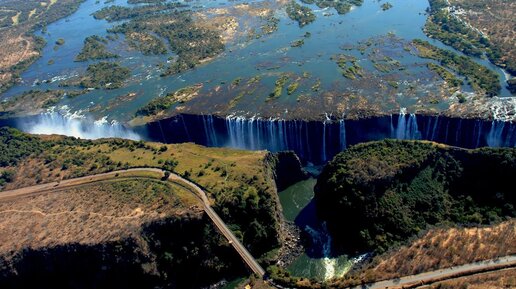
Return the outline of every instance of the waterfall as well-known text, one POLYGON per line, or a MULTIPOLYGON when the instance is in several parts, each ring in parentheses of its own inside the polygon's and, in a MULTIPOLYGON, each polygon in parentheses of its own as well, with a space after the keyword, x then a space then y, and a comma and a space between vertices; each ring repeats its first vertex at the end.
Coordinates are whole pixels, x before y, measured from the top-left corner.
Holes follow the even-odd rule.
POLYGON ((437 116, 435 121, 434 126, 432 130, 432 134, 430 140, 435 140, 437 135, 437 131, 439 122, 439 116, 437 116))
POLYGON ((226 146, 236 148, 254 150, 268 150, 274 152, 285 150, 292 150, 305 162, 310 162, 314 164, 322 164, 350 145, 375 140, 381 140, 386 138, 409 139, 422 139, 469 148, 474 148, 484 146, 516 146, 516 125, 506 121, 490 121, 409 114, 406 110, 402 108, 399 115, 386 116, 356 120, 345 120, 343 116, 338 120, 333 120, 329 113, 322 121, 289 120, 254 116, 249 118, 232 115, 223 118, 207 115, 182 115, 148 125, 149 130, 137 130, 153 140, 163 140, 171 142, 182 142, 191 141, 202 145, 215 146, 226 146))
POLYGON ((345 121, 346 120, 342 119, 339 121, 339 125, 340 139, 339 137, 340 145, 340 149, 341 151, 345 150, 347 146, 346 137, 346 132, 345 121))
POLYGON ((304 231, 309 234, 312 242, 312 250, 316 250, 317 256, 321 256, 320 263, 317 267, 317 275, 322 277, 323 280, 329 280, 336 277, 341 277, 351 269, 352 263, 357 262, 352 259, 348 261, 347 256, 332 257, 332 239, 325 222, 312 227, 308 225, 304 226, 304 231))
POLYGON ((323 134, 322 139, 321 154, 321 158, 323 162, 327 160, 326 151, 326 127, 327 121, 329 121, 330 120, 327 114, 325 114, 325 118, 326 118, 323 122, 323 134))
POLYGON ((491 126, 491 128, 487 136, 487 144, 492 147, 499 147, 505 144, 503 141, 502 136, 505 126, 505 122, 501 121, 492 121, 491 126))
MULTIPOLYGON (((420 133, 418 127, 416 116, 415 114, 411 114, 407 116, 405 108, 401 108, 400 113, 398 117, 398 122, 396 130, 394 134, 396 139, 405 140, 410 139, 412 140, 420 138, 420 133)), ((393 129, 392 120, 392 115, 391 118, 391 129, 393 129)))
POLYGON ((206 140, 208 146, 218 146, 218 142, 215 129, 213 122, 213 116, 211 115, 202 115, 203 128, 204 128, 206 140))
POLYGON ((106 117, 94 121, 86 117, 79 112, 70 113, 68 109, 64 108, 59 112, 52 110, 38 116, 34 119, 20 124, 21 129, 27 132, 35 134, 56 134, 76 137, 84 139, 115 138, 122 138, 136 140, 140 139, 139 135, 114 121, 109 122, 106 117))

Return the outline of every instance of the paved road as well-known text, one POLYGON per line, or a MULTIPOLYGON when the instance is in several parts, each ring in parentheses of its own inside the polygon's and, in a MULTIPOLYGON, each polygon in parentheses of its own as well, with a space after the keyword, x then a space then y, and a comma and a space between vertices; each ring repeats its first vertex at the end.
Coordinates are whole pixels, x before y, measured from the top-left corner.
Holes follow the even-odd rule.
MULTIPOLYGON (((33 195, 62 190, 69 188, 96 182, 104 181, 124 177, 140 177, 139 172, 142 176, 149 177, 149 173, 154 174, 158 178, 164 176, 164 171, 156 168, 135 168, 126 170, 116 171, 89 176, 49 183, 7 191, 0 192, 0 202, 33 195)), ((190 181, 183 178, 178 175, 171 173, 168 180, 180 185, 186 189, 189 190, 200 198, 202 202, 204 210, 215 225, 222 233, 252 271, 261 277, 265 276, 265 271, 248 251, 240 242, 214 210, 212 209, 208 198, 203 190, 198 186, 190 181)))
POLYGON ((457 266, 439 270, 427 272, 419 274, 407 276, 401 278, 382 281, 365 285, 353 287, 353 289, 358 289, 365 288, 369 289, 400 288, 411 285, 422 285, 426 282, 433 280, 439 281, 456 277, 462 274, 472 274, 492 270, 500 269, 505 266, 516 266, 516 255, 513 255, 490 260, 457 266))

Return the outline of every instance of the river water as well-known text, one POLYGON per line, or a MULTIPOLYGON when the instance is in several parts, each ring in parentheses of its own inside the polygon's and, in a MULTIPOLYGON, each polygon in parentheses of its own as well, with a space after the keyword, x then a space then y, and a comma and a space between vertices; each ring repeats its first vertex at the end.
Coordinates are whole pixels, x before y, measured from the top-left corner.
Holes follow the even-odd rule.
POLYGON ((298 227, 302 229, 304 235, 308 238, 310 245, 308 245, 304 253, 299 257, 287 268, 290 273, 295 276, 313 278, 320 280, 327 280, 336 277, 341 277, 350 269, 355 259, 345 255, 333 256, 331 250, 332 240, 326 229, 325 224, 317 218, 315 209, 314 196, 314 187, 316 183, 316 178, 311 178, 299 182, 291 186, 279 193, 280 200, 286 220, 294 222, 298 227))
MULTIPOLYGON (((261 105, 265 108, 271 105, 264 101, 280 73, 293 73, 298 76, 306 72, 320 80, 322 89, 342 91, 354 86, 351 80, 343 78, 331 56, 342 52, 358 57, 360 65, 369 70, 371 65, 358 51, 343 51, 340 47, 391 33, 407 41, 416 38, 427 40, 440 47, 445 47, 440 42, 427 38, 421 30, 426 20, 425 10, 428 6, 427 0, 390 0, 394 8, 382 12, 378 0, 365 0, 361 7, 356 7, 346 15, 339 15, 331 9, 320 9, 314 5, 309 5, 315 12, 317 19, 314 23, 301 28, 294 22, 288 19, 283 10, 275 10, 275 16, 279 18, 278 30, 272 34, 244 44, 240 42, 228 43, 226 51, 214 61, 177 76, 160 78, 156 65, 165 62, 170 55, 160 56, 145 56, 138 52, 127 48, 123 38, 110 42, 109 49, 121 56, 117 61, 132 70, 132 75, 123 88, 111 90, 93 90, 82 96, 63 100, 59 105, 65 105, 72 111, 88 111, 96 119, 117 120, 123 122, 131 119, 137 109, 156 97, 185 86, 200 83, 204 84, 201 93, 207 93, 222 83, 228 83, 239 77, 248 78, 258 75, 263 77, 260 84, 264 89, 257 89, 254 96, 243 98, 235 110, 252 112, 261 105), (289 47, 292 42, 301 38, 307 32, 312 33, 301 48, 289 47), (123 101, 116 101, 117 97, 135 92, 138 97, 123 101), (274 72, 259 68, 274 63, 274 72)), ((0 96, 2 100, 32 89, 59 89, 60 81, 83 73, 90 62, 81 63, 72 61, 82 48, 83 39, 91 35, 107 36, 106 30, 116 24, 94 19, 91 14, 107 5, 128 5, 126 0, 117 0, 109 4, 99 3, 95 0, 87 0, 74 15, 48 25, 46 34, 38 33, 48 41, 41 58, 22 74, 22 82, 0 96), (65 45, 54 50, 54 42, 60 38, 66 39, 65 45), (51 80, 47 83, 34 85, 43 80, 51 80), (49 65, 51 59, 55 64, 49 65)), ((413 81, 425 78, 430 72, 419 63, 429 62, 408 54, 397 59, 408 68, 405 72, 395 76, 402 80, 413 81)), ((244 3, 237 1, 216 0, 191 2, 193 6, 210 7, 224 7, 244 3)), ((279 101, 296 107, 299 95, 288 95, 284 94, 279 101)), ((216 103, 207 102, 194 104, 201 107, 209 114, 216 103)), ((499 72, 502 79, 506 78, 501 70, 483 60, 475 60, 499 72)), ((365 87, 363 94, 372 96, 377 87, 365 87)), ((310 91, 311 84, 301 84, 298 91, 310 91)), ((403 107, 410 105, 412 101, 401 99, 399 104, 403 107)), ((508 95, 507 89, 502 89, 502 95, 508 95)), ((268 1, 250 1, 255 4, 268 1)), ((420 91, 423 97, 427 88, 420 91)), ((223 100, 212 98, 218 102, 223 100)))

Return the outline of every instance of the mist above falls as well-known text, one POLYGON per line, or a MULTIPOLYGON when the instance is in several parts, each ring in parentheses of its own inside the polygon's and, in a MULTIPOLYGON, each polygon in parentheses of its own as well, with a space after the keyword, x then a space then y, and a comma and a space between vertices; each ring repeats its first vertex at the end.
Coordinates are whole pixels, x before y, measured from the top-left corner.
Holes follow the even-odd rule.
POLYGON ((29 120, 22 120, 19 126, 23 131, 34 134, 42 134, 49 135, 53 134, 70 136, 83 139, 116 138, 121 138, 135 140, 141 140, 140 135, 120 124, 115 121, 109 122, 106 117, 96 120, 84 116, 79 113, 66 113, 50 111, 29 120))

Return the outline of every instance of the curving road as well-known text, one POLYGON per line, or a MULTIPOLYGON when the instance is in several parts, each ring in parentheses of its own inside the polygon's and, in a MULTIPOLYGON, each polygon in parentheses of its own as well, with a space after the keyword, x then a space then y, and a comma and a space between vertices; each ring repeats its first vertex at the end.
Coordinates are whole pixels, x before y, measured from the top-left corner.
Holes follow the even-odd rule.
MULTIPOLYGON (((149 177, 152 175, 158 179, 164 177, 164 171, 156 168, 135 168, 124 170, 116 171, 83 177, 27 187, 14 190, 0 192, 0 202, 33 195, 63 190, 69 188, 102 181, 111 180, 120 177, 149 177)), ((188 180, 187 180, 176 174, 170 173, 168 181, 175 183, 190 191, 200 198, 202 202, 204 210, 215 225, 237 252, 253 272, 261 277, 265 276, 265 271, 226 225, 218 215, 212 208, 206 194, 199 186, 188 180)))
POLYGON ((428 284, 464 276, 487 272, 500 270, 512 267, 516 267, 516 255, 511 255, 494 259, 442 269, 403 277, 395 279, 388 280, 352 287, 352 289, 364 289, 407 288, 414 288, 428 284))

